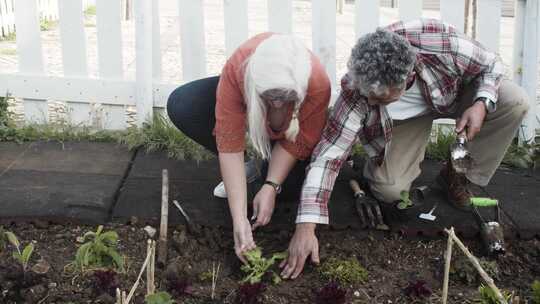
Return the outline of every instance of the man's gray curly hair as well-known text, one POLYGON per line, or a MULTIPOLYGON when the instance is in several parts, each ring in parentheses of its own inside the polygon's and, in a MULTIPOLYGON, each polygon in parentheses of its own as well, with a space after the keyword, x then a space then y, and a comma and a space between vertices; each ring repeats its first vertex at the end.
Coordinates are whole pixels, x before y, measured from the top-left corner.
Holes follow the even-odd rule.
POLYGON ((416 53, 409 42, 403 37, 390 31, 378 28, 375 32, 364 35, 360 38, 352 50, 348 63, 348 76, 350 80, 351 89, 359 89, 362 94, 368 96, 372 93, 376 95, 382 94, 387 90, 391 88, 404 86, 408 76, 412 69, 416 61, 416 53))

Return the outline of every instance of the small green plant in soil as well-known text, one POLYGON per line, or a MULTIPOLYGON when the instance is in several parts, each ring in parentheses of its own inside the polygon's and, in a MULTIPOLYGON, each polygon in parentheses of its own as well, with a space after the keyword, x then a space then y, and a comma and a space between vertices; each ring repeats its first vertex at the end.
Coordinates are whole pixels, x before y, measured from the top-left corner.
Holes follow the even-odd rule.
MULTIPOLYGON (((451 265, 450 272, 452 279, 457 279, 468 285, 472 285, 480 282, 481 278, 478 272, 466 257, 462 255, 458 255, 452 263, 451 265)), ((496 261, 490 261, 480 257, 479 262, 481 266, 486 272, 487 274, 495 280, 500 280, 500 271, 498 265, 496 261)))
POLYGON ((540 281, 535 280, 532 285, 532 303, 535 304, 540 304, 540 281))
POLYGON ((333 281, 338 282, 341 284, 356 284, 364 282, 367 278, 368 274, 367 270, 359 263, 357 259, 353 257, 348 259, 343 259, 343 260, 332 257, 326 260, 319 268, 319 272, 323 279, 329 281, 333 281))
POLYGON ((24 247, 21 252, 21 244, 15 234, 11 232, 7 231, 4 233, 8 240, 10 244, 14 246, 15 248, 12 254, 14 258, 21 266, 24 273, 26 273, 28 269, 28 264, 34 250, 34 244, 31 242, 24 247))
POLYGON ((282 260, 286 258, 286 253, 275 253, 269 258, 265 258, 262 256, 262 252, 261 248, 255 248, 245 254, 248 264, 242 265, 241 270, 247 275, 243 278, 242 283, 248 283, 252 284, 256 283, 261 282, 264 275, 268 273, 272 274, 272 280, 274 284, 280 283, 281 279, 278 274, 274 271, 269 269, 279 260, 282 260))
POLYGON ((84 244, 79 247, 76 253, 75 260, 74 262, 77 269, 83 272, 88 270, 104 268, 109 269, 113 269, 122 272, 124 271, 124 259, 117 251, 118 234, 114 231, 103 232, 103 226, 99 225, 96 232, 91 231, 84 234, 83 239, 84 244))
MULTIPOLYGON (((478 289, 480 298, 478 300, 480 304, 500 304, 500 302, 497 298, 494 291, 488 286, 486 286, 482 284, 478 289)), ((512 298, 512 294, 511 293, 507 291, 501 290, 504 299, 508 302, 512 298)))
POLYGON ((315 295, 315 304, 344 304, 346 300, 347 291, 343 288, 336 282, 330 282, 326 284, 326 285, 319 289, 314 291, 315 295))
POLYGON ((262 295, 266 289, 266 285, 262 282, 252 283, 246 283, 242 284, 237 288, 236 292, 235 303, 240 304, 258 304, 262 303, 262 298, 261 300, 262 295))
POLYGON ((406 209, 414 205, 411 199, 410 198, 409 191, 404 190, 400 192, 400 200, 397 205, 397 208, 401 210, 406 209))
POLYGON ((148 304, 172 304, 177 303, 172 299, 171 295, 166 292, 161 291, 163 292, 158 292, 151 295, 148 295, 145 299, 145 303, 148 304))
POLYGON ((509 147, 503 159, 503 164, 513 167, 522 168, 526 169, 530 168, 534 169, 540 166, 540 141, 535 143, 524 143, 520 144, 514 143, 509 147))

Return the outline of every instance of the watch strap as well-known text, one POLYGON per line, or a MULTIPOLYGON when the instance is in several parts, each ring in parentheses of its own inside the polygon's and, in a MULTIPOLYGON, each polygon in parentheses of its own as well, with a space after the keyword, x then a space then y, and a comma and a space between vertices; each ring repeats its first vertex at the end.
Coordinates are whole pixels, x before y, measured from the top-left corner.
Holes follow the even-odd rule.
POLYGON ((281 185, 278 184, 268 180, 267 179, 264 183, 264 184, 272 186, 278 195, 281 191, 281 185))

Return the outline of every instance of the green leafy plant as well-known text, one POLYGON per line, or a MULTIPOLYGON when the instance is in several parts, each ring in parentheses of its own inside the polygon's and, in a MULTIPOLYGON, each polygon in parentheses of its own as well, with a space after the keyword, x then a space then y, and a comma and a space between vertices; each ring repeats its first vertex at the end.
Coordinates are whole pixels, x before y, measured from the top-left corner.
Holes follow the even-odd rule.
POLYGON ((83 239, 84 244, 79 247, 76 253, 75 260, 75 267, 82 272, 93 269, 106 268, 111 268, 121 272, 124 272, 124 259, 116 250, 118 239, 118 234, 114 231, 103 232, 103 226, 99 225, 96 232, 90 231, 84 234, 83 239))
POLYGON ((445 161, 449 159, 449 155, 450 147, 455 141, 456 137, 455 133, 451 130, 447 130, 443 131, 443 130, 439 128, 435 130, 435 139, 429 141, 426 150, 426 157, 430 159, 441 161, 445 161))
POLYGON ((535 143, 525 143, 519 144, 515 143, 510 146, 507 151, 503 159, 502 163, 508 166, 527 169, 530 168, 534 169, 540 166, 540 142, 535 143))
POLYGON ((278 284, 282 279, 273 271, 269 269, 276 261, 285 259, 287 254, 283 252, 279 253, 275 253, 269 258, 265 258, 262 256, 262 252, 261 248, 255 248, 245 254, 248 264, 242 265, 241 270, 247 275, 243 278, 242 283, 248 283, 252 284, 261 282, 264 275, 271 272, 273 284, 278 284))
POLYGON ((540 281, 535 280, 532 285, 532 303, 535 304, 540 304, 540 281))
MULTIPOLYGON (((450 272, 452 279, 457 279, 468 285, 476 284, 482 279, 478 273, 478 272, 466 257, 462 255, 457 255, 451 265, 450 272)), ((480 258, 479 262, 481 266, 486 272, 487 274, 495 280, 500 280, 500 271, 497 262, 495 261, 486 260, 485 258, 480 258)))
POLYGON ((28 245, 27 244, 21 252, 21 244, 15 234, 11 232, 7 231, 4 233, 9 242, 15 247, 15 249, 12 254, 14 258, 18 261, 21 266, 25 274, 28 268, 28 264, 34 250, 34 245, 31 241, 28 245))
POLYGON ((147 296, 145 299, 145 303, 148 304, 172 304, 176 303, 172 298, 172 297, 169 293, 165 292, 161 291, 163 292, 158 292, 147 296))
MULTIPOLYGON (((497 298, 494 291, 488 286, 486 286, 482 284, 478 289, 480 297, 478 303, 483 304, 500 304, 500 302, 497 298)), ((504 299, 508 302, 512 298, 512 294, 511 293, 507 291, 501 290, 504 299)))
POLYGON ((357 259, 353 257, 348 259, 338 259, 333 257, 326 260, 319 268, 319 272, 323 279, 330 281, 334 281, 343 284, 355 284, 363 282, 367 279, 368 271, 359 263, 357 259))
POLYGON ((400 192, 400 200, 397 205, 397 208, 401 210, 406 209, 414 205, 411 199, 410 198, 409 192, 405 190, 404 190, 400 192))

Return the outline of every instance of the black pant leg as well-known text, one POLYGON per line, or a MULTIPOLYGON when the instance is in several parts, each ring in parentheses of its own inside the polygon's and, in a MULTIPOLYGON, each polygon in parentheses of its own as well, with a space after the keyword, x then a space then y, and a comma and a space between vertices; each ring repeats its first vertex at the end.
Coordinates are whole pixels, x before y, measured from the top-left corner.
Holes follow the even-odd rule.
POLYGON ((175 89, 168 98, 167 109, 168 116, 175 126, 187 136, 213 153, 217 154, 217 149, 215 137, 212 133, 215 126, 215 116, 216 94, 217 87, 219 80, 219 76, 216 76, 193 81, 175 89))

